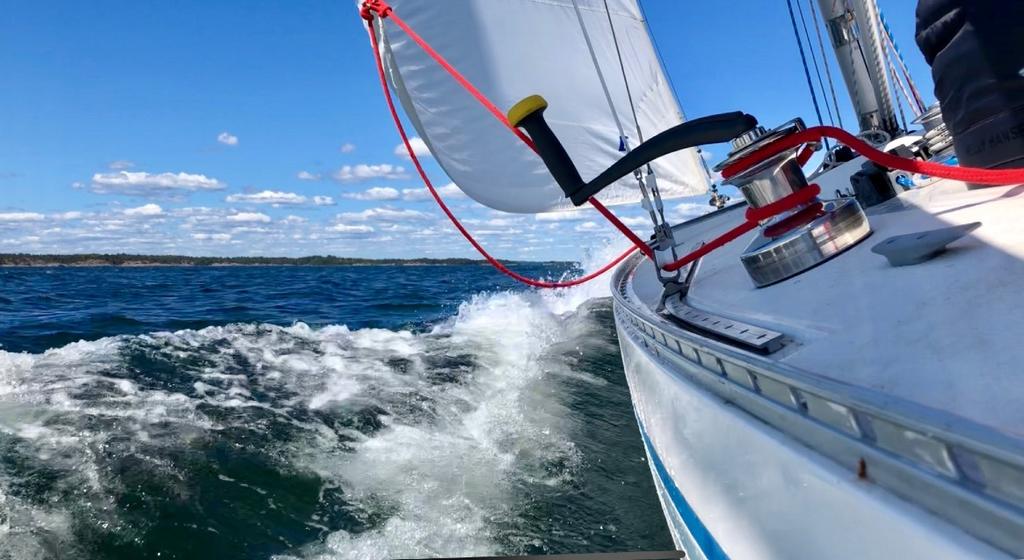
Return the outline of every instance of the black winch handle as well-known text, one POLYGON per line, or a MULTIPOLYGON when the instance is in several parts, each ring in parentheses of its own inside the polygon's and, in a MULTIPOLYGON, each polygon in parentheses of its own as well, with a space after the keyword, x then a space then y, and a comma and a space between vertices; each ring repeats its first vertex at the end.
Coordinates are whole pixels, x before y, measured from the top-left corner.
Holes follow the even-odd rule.
POLYGON ((511 126, 524 128, 535 144, 539 155, 561 188, 574 205, 579 206, 607 186, 644 165, 662 156, 683 149, 705 144, 726 142, 755 127, 758 123, 754 117, 740 111, 712 115, 688 121, 666 130, 642 143, 588 183, 584 182, 572 160, 545 120, 543 114, 548 105, 545 99, 538 95, 532 95, 519 102, 508 111, 508 118, 511 126))

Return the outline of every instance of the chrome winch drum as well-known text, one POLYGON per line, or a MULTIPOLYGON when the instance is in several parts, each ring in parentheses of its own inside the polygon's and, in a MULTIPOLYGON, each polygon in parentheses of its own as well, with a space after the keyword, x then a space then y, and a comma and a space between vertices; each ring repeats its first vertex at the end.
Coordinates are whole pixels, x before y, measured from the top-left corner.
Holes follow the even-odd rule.
MULTIPOLYGON (((850 197, 825 202, 816 198, 806 204, 762 222, 758 234, 742 254, 741 261, 757 288, 767 286, 801 273, 848 249, 872 233, 867 218, 858 202, 850 197)), ((761 208, 809 186, 797 157, 799 148, 791 148, 731 177, 727 182, 737 187, 752 208, 761 208)), ((714 168, 719 171, 773 141, 806 128, 799 118, 772 130, 756 127, 731 141, 733 150, 725 160, 714 168)))

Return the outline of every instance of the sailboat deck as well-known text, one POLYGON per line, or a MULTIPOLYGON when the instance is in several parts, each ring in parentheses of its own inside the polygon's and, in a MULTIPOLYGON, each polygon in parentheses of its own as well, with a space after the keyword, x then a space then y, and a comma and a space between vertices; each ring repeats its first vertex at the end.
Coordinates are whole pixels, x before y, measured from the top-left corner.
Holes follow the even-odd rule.
MULTIPOLYGON (((943 181, 909 192, 867 211, 874 234, 847 252, 809 271, 775 285, 756 290, 738 259, 750 238, 741 239, 702 259, 685 302, 695 309, 784 333, 787 344, 767 359, 812 374, 963 417, 1014 438, 1024 439, 1024 384, 1018 379, 1024 369, 1024 285, 1024 186, 974 189, 956 181, 943 181), (932 260, 912 266, 894 267, 870 248, 889 237, 980 221, 981 227, 932 260)), ((731 227, 742 218, 735 212, 724 212, 676 228, 675 235, 683 252, 731 227)), ((653 307, 660 290, 646 260, 633 276, 634 292, 653 307)))

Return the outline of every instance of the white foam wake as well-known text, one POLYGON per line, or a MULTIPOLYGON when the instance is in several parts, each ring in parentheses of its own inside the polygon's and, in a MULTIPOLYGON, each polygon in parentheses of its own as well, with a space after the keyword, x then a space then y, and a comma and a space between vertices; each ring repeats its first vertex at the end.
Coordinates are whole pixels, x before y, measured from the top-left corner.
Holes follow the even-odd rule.
MULTIPOLYGON (((574 355, 585 351, 595 327, 583 302, 608 293, 606 276, 587 286, 553 293, 523 292, 479 295, 464 303, 454 317, 424 333, 332 326, 316 329, 300 323, 287 327, 245 324, 74 343, 39 354, 0 353, 0 436, 34 459, 70 474, 49 491, 54 500, 29 502, 10 489, 16 483, 0 469, 0 547, 14 558, 38 558, 39 546, 75 546, 70 525, 83 508, 103 507, 94 517, 114 531, 125 524, 112 502, 120 485, 103 462, 112 454, 147 456, 170 478, 186 479, 179 466, 153 450, 189 444, 234 429, 247 429, 243 415, 217 412, 255 410, 293 429, 287 439, 266 442, 268 452, 298 471, 315 473, 327 488, 340 489, 350 509, 370 520, 359 527, 329 528, 322 541, 302 545, 286 557, 371 559, 375 558, 495 554, 510 546, 502 531, 514 531, 527 484, 561 485, 571 481, 579 460, 558 383, 566 378, 603 383, 571 368, 574 355)), ((306 523, 319 527, 322 520, 313 517, 306 523)), ((188 499, 189 487, 178 489, 188 499)))

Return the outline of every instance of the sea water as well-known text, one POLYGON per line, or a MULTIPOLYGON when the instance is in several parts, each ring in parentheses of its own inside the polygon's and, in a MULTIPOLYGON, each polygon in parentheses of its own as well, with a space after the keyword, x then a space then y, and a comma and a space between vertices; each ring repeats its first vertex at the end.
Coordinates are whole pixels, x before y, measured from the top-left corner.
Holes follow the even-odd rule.
MULTIPOLYGON (((49 558, 380 558, 616 551, 671 548, 631 409, 617 346, 605 279, 591 287, 551 293, 525 290, 485 266, 296 267, 0 268, 0 558, 39 560, 49 558)), ((521 265, 524 273, 557 279, 569 270, 566 265, 521 265)))

